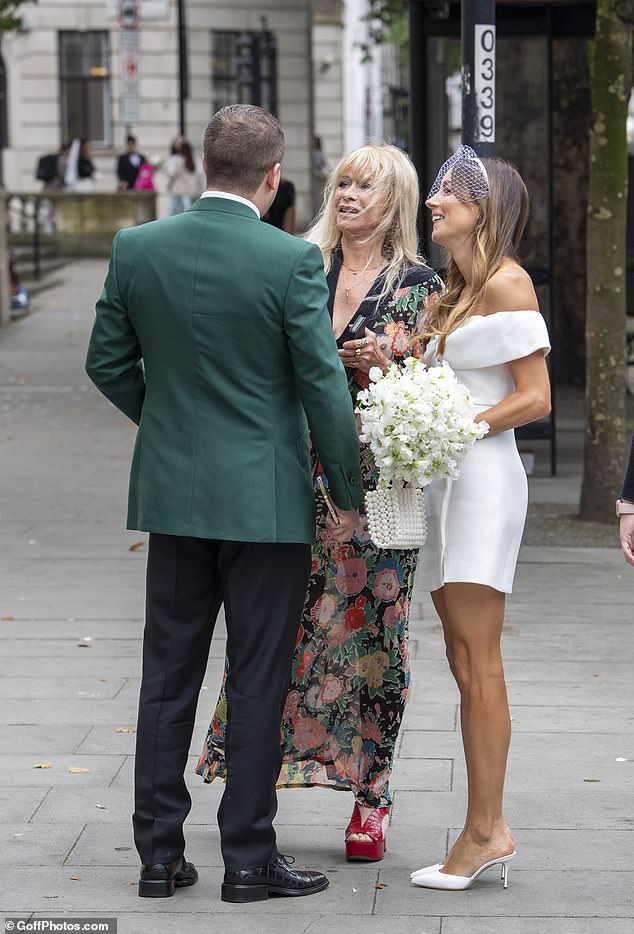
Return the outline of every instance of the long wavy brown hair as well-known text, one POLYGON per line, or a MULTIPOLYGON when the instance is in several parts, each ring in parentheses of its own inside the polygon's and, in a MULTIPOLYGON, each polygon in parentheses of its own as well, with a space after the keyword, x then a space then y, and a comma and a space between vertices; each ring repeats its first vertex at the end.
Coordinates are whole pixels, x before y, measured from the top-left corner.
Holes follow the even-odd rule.
POLYGON ((462 325, 465 321, 484 301, 486 285, 505 259, 509 258, 519 263, 518 249, 529 215, 529 199, 525 184, 516 168, 504 159, 484 158, 483 162, 488 173, 490 192, 489 196, 476 202, 479 212, 473 233, 472 279, 468 290, 464 277, 449 252, 446 279, 446 291, 424 316, 415 339, 426 345, 433 337, 439 337, 438 354, 443 356, 447 336, 462 325))

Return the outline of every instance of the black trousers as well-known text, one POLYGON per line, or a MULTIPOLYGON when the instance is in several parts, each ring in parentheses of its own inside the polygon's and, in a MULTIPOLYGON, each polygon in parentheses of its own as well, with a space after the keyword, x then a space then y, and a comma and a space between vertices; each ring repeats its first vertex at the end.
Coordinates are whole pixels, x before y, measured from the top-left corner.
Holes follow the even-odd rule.
POLYGON ((136 846, 144 864, 173 862, 184 853, 183 824, 192 804, 184 778, 193 731, 196 709, 218 611, 224 601, 229 669, 226 690, 228 704, 226 741, 227 781, 218 816, 224 862, 228 871, 267 865, 277 854, 273 821, 277 808, 275 785, 281 765, 280 727, 297 633, 304 602, 310 567, 310 546, 303 544, 226 542, 151 533, 148 553, 146 621, 143 648, 143 668, 136 742, 134 835, 136 846))

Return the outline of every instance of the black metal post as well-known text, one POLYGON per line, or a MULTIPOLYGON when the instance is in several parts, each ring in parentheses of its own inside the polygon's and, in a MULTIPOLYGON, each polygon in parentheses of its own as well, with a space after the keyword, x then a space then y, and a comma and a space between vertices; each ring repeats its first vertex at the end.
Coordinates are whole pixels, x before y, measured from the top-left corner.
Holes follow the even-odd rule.
POLYGON ((33 207, 33 220, 34 224, 33 231, 33 257, 34 279, 39 282, 41 278, 41 256, 40 252, 41 248, 40 235, 40 200, 38 196, 35 196, 32 201, 33 207))
MULTIPOLYGON (((428 175, 426 162, 425 139, 425 121, 427 90, 426 79, 426 46, 425 23, 426 12, 423 4, 414 0, 409 4, 410 64, 410 154, 418 175, 421 190, 425 187, 428 175)), ((419 241, 424 240, 425 224, 425 208, 421 197, 418 213, 418 225, 419 241)))
POLYGON ((182 136, 186 136, 185 102, 189 95, 188 66, 187 38, 186 31, 185 10, 184 5, 186 0, 178 0, 177 8, 178 12, 178 45, 179 67, 179 131, 182 136))
MULTIPOLYGON (((554 331, 554 317, 556 309, 555 250, 555 140, 554 117, 554 64, 552 14, 552 9, 549 5, 546 16, 547 28, 546 44, 547 48, 547 99, 548 175, 548 207, 550 219, 548 227, 549 305, 549 323, 552 334, 554 331)), ((551 412, 549 417, 550 443, 550 461, 551 475, 555 476, 557 472, 556 400, 556 350, 549 355, 549 364, 551 387, 551 412)))
POLYGON ((462 102, 463 106, 462 125, 462 142, 473 147, 482 156, 493 155, 495 140, 495 88, 496 54, 495 0, 462 0, 461 7, 462 66, 462 102))

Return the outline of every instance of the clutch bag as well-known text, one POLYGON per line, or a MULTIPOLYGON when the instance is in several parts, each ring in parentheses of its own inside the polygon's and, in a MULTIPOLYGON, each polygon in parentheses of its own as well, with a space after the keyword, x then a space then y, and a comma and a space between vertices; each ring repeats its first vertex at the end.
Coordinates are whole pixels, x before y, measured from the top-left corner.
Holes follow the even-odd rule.
POLYGON ((402 487, 379 488, 365 493, 365 505, 370 538, 377 547, 387 549, 413 549, 424 545, 427 538, 427 523, 424 504, 423 490, 417 487, 406 486, 402 487))

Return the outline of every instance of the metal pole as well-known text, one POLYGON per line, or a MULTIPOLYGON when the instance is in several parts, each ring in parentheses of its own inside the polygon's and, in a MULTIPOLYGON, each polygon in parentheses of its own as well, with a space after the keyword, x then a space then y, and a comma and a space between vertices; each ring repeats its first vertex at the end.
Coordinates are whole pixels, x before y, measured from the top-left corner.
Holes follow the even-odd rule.
POLYGON ((462 142, 473 147, 482 156, 493 155, 495 140, 495 89, 496 53, 495 0, 462 0, 461 7, 462 54, 462 102, 463 106, 462 129, 462 142))
MULTIPOLYGON (((426 75, 427 50, 426 46, 425 23, 426 12, 423 4, 415 1, 409 3, 409 21, 410 47, 412 51, 410 55, 410 85, 411 89, 410 106, 410 154, 418 175, 421 189, 425 188, 428 177, 425 146, 425 121, 427 90, 426 75)), ((426 212, 422 198, 418 210, 418 225, 419 241, 424 241, 426 212)))
MULTIPOLYGON (((548 208, 550 216, 550 222, 548 226, 548 242, 549 322, 551 334, 554 330, 554 317, 556 312, 555 251, 554 235, 555 231, 554 217, 555 207, 555 179, 554 92, 554 63, 552 17, 552 9, 549 5, 546 12, 547 32, 547 123, 548 145, 548 208)), ((549 418, 551 476, 555 476, 557 472, 556 400, 556 361, 557 355, 554 351, 549 357, 551 388, 551 412, 549 418)))
POLYGON ((189 92, 188 83, 188 61, 185 10, 184 6, 185 0, 178 0, 177 6, 178 14, 178 45, 179 67, 179 129, 180 135, 185 136, 186 132, 185 101, 188 97, 189 92))

